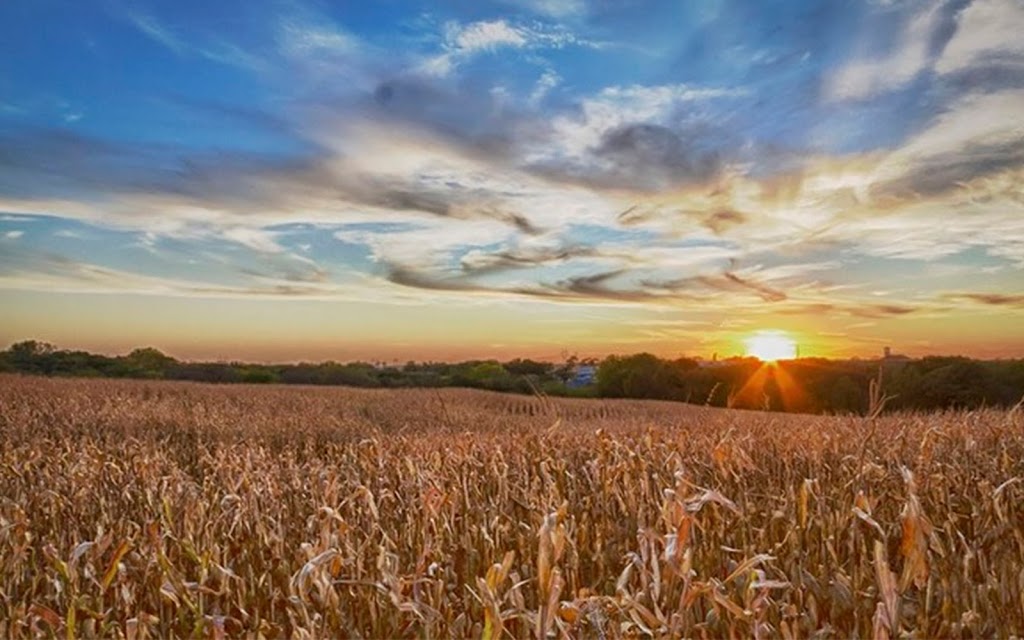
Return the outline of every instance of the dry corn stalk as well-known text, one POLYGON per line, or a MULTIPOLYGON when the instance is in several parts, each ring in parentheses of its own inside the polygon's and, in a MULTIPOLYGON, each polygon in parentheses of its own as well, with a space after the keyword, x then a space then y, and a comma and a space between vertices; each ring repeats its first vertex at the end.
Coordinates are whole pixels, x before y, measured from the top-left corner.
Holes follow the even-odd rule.
POLYGON ((655 402, 528 399, 464 390, 443 391, 225 387, 148 382, 26 379, 0 375, 0 638, 37 637, 481 637, 518 639, 533 637, 810 637, 826 628, 837 636, 1004 637, 1024 635, 1024 541, 1019 478, 1024 477, 1024 434, 1019 411, 949 412, 940 416, 883 414, 870 421, 867 436, 861 419, 736 412, 655 402), (888 471, 910 462, 916 470, 901 482, 888 471), (563 507, 538 518, 538 508, 554 504, 563 507), (856 595, 876 593, 870 605, 856 595))

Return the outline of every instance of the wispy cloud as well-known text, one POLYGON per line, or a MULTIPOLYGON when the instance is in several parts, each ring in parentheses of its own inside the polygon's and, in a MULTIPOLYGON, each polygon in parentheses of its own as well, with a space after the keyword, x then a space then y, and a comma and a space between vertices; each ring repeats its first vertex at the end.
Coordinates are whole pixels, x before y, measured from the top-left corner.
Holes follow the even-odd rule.
POLYGON ((551 70, 546 70, 538 79, 529 97, 528 102, 531 106, 536 107, 544 100, 547 95, 561 83, 562 79, 557 73, 551 70))
POLYGON ((587 9, 587 4, 585 0, 505 0, 509 5, 523 7, 542 15, 548 16, 554 18, 564 18, 578 16, 585 13, 587 9))
POLYGON ((1002 307, 1020 308, 1024 307, 1024 294, 983 293, 979 292, 957 292, 953 293, 947 293, 943 297, 950 300, 963 300, 989 306, 1002 307))
POLYGON ((170 29, 162 24, 153 16, 135 11, 127 11, 125 15, 132 25, 149 38, 179 55, 187 53, 190 49, 188 44, 170 29))
POLYGON ((847 64, 827 80, 826 95, 835 100, 869 98, 879 93, 899 88, 927 69, 931 61, 930 43, 941 19, 944 7, 942 2, 925 2, 921 10, 909 18, 892 50, 886 55, 869 54, 864 59, 857 59, 847 64))
POLYGON ((420 71, 435 76, 446 76, 461 64, 480 54, 496 52, 501 49, 524 49, 529 50, 560 49, 568 46, 601 47, 601 44, 576 35, 562 26, 540 23, 529 24, 515 23, 503 19, 472 22, 465 24, 453 21, 445 23, 440 53, 428 57, 420 64, 420 71))
POLYGON ((154 16, 135 9, 125 9, 121 15, 143 35, 181 57, 198 56, 217 63, 255 71, 265 71, 268 65, 263 58, 219 36, 189 34, 188 38, 154 16))
POLYGON ((260 252, 273 254, 282 252, 283 248, 275 239, 275 234, 262 229, 258 229, 242 227, 234 227, 223 230, 223 236, 227 239, 260 252))

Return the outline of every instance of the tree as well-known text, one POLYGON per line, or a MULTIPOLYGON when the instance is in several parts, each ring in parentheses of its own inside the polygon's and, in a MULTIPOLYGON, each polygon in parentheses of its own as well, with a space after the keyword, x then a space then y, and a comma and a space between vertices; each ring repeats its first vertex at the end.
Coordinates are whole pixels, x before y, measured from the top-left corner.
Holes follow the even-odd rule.
POLYGON ((55 346, 49 343, 35 340, 28 340, 13 344, 8 348, 6 359, 17 371, 32 373, 41 373, 48 374, 52 372, 54 362, 52 356, 56 350, 55 346))
POLYGON ((642 353, 624 357, 618 356, 610 356, 600 363, 597 373, 597 388, 599 396, 661 399, 681 399, 683 383, 681 370, 649 353, 642 353))
POLYGON ((517 359, 505 363, 504 367, 507 372, 513 375, 536 376, 543 376, 548 374, 554 367, 551 363, 535 361, 528 359, 517 359))
POLYGON ((122 359, 127 369, 126 374, 132 377, 159 378, 165 377, 167 370, 177 362, 174 358, 167 355, 152 347, 135 349, 122 359))
POLYGON ((918 399, 924 409, 941 408, 962 408, 970 409, 979 407, 988 402, 994 401, 989 392, 995 390, 989 371, 982 363, 965 359, 959 359, 950 364, 930 371, 921 377, 921 393, 918 399))
POLYGON ((491 361, 477 363, 461 375, 469 386, 498 390, 510 390, 512 386, 512 378, 509 373, 500 363, 491 361))
POLYGON ((843 375, 834 382, 829 393, 828 406, 834 413, 860 413, 864 406, 865 391, 859 387, 849 376, 843 375))

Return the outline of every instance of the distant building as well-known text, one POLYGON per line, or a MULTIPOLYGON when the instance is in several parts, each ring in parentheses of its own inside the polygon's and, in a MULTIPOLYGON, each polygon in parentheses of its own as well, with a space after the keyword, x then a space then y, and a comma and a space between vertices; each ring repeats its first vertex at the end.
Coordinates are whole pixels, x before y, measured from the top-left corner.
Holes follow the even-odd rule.
POLYGON ((891 363, 900 362, 905 362, 911 360, 911 358, 905 355, 899 354, 894 354, 889 346, 885 346, 883 350, 883 361, 891 363))
POLYGON ((566 383, 569 388, 576 388, 590 385, 596 383, 596 377, 597 367, 593 365, 579 365, 574 368, 572 377, 566 383))

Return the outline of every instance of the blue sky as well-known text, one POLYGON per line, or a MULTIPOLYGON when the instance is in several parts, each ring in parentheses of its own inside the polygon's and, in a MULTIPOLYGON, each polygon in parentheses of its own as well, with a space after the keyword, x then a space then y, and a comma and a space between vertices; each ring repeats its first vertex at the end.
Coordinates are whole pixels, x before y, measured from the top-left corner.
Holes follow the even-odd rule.
POLYGON ((13 317, 0 339, 42 338, 117 351, 147 341, 193 356, 364 357, 379 352, 425 356, 654 350, 666 353, 728 351, 748 331, 770 326, 792 331, 822 354, 871 353, 892 342, 913 353, 956 351, 982 355, 1024 354, 1024 115, 1024 5, 1018 0, 788 2, 592 0, 510 0, 491 2, 197 2, 14 0, 0 4, 0 303, 13 317), (226 351, 222 334, 198 321, 182 336, 158 324, 140 297, 165 316, 200 317, 215 299, 223 322, 315 309, 316 325, 253 330, 251 351, 241 339, 226 351), (81 322, 53 317, 71 299, 91 310, 81 322), (418 316, 445 318, 422 350, 418 316), (508 339, 513 328, 537 337, 508 339))

